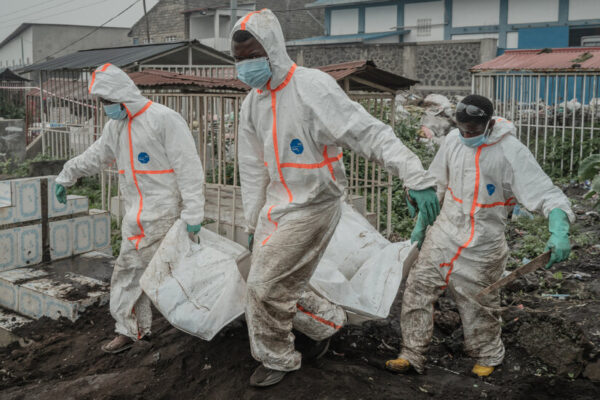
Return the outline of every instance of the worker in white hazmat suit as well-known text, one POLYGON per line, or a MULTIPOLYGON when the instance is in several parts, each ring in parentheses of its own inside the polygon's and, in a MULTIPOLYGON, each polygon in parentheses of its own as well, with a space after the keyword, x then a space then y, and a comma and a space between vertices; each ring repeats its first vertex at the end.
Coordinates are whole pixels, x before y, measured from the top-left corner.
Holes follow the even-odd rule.
MULTIPOLYGON (((306 289, 311 276, 331 237, 340 218, 340 204, 346 184, 341 147, 345 146, 371 160, 379 162, 389 171, 402 179, 428 222, 432 223, 439 212, 439 204, 434 188, 435 182, 423 168, 420 161, 395 135, 392 129, 372 116, 359 104, 350 100, 332 77, 318 70, 296 66, 286 52, 284 38, 278 20, 270 10, 265 9, 246 15, 237 22, 232 32, 232 52, 236 61, 238 78, 253 88, 243 103, 241 113, 238 153, 244 210, 248 231, 254 234, 253 256, 248 282, 246 317, 253 357, 262 363, 251 377, 250 384, 257 386, 267 386, 279 382, 286 373, 301 368, 301 355, 294 349, 294 337, 291 331, 298 300, 306 289)), ((309 313, 322 320, 314 311, 303 309, 309 313)))
POLYGON ((88 91, 101 99, 106 114, 110 119, 105 126, 101 137, 82 154, 68 161, 56 181, 56 196, 62 203, 66 201, 66 188, 72 185, 81 177, 97 174, 115 162, 120 174, 120 189, 125 201, 125 212, 122 223, 122 241, 120 254, 115 264, 111 282, 110 311, 116 322, 117 337, 102 347, 104 351, 115 353, 131 347, 132 342, 150 334, 151 314, 150 302, 140 289, 139 280, 164 235, 179 217, 188 225, 188 231, 191 237, 199 232, 204 215, 203 171, 193 138, 184 119, 176 112, 162 105, 154 103, 143 96, 128 75, 112 64, 105 64, 94 71, 88 91))
POLYGON ((425 236, 426 226, 419 221, 410 239, 423 244, 418 259, 409 275, 403 298, 401 320, 403 347, 398 359, 387 361, 386 366, 393 371, 406 372, 411 366, 418 372, 423 372, 428 348, 432 337, 434 303, 446 288, 456 302, 462 321, 466 352, 477 360, 472 372, 479 376, 489 376, 504 358, 504 347, 501 339, 500 298, 498 290, 476 301, 475 295, 502 277, 509 249, 504 234, 508 210, 518 202, 531 211, 540 211, 548 218, 551 235, 547 248, 552 250, 551 260, 547 267, 568 257, 570 249, 568 233, 570 224, 575 218, 568 199, 543 171, 529 150, 515 136, 515 125, 502 118, 493 118, 493 105, 487 98, 470 94, 457 105, 456 117, 458 128, 449 133, 429 168, 429 172, 436 178, 438 195, 443 201, 441 214, 425 236))

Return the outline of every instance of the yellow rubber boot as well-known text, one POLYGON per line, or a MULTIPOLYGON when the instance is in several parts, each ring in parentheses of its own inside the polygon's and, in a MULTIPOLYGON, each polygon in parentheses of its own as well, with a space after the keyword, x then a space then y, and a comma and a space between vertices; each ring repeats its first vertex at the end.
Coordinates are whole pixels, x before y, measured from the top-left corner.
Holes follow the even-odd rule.
POLYGON ((475 364, 471 372, 479 377, 486 377, 490 375, 494 371, 494 367, 492 366, 484 366, 477 364, 475 364))
POLYGON ((387 369, 396 372, 404 373, 408 371, 411 365, 409 361, 403 358, 396 358, 398 359, 390 360, 386 361, 385 365, 387 369))

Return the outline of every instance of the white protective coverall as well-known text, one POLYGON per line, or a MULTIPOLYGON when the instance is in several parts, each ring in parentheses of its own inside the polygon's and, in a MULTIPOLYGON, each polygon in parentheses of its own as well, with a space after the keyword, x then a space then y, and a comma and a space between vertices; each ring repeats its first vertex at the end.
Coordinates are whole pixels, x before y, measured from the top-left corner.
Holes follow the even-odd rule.
MULTIPOLYGON (((247 15, 237 22, 232 32, 245 29, 254 36, 267 52, 272 72, 271 80, 260 90, 252 90, 242 104, 238 153, 244 210, 248 231, 255 232, 251 271, 249 275, 246 313, 253 356, 267 368, 283 371, 300 369, 301 355, 294 350, 294 337, 291 331, 298 300, 306 289, 311 276, 331 237, 340 218, 340 202, 346 185, 341 146, 345 146, 366 157, 382 164, 387 170, 401 178, 407 187, 418 190, 434 187, 434 180, 423 168, 420 161, 395 135, 392 128, 373 117, 359 104, 350 100, 332 77, 322 71, 296 66, 286 52, 284 38, 278 20, 270 10, 261 10, 247 15)), ((313 310, 304 310, 317 318, 313 310)))
POLYGON ((495 118, 495 124, 487 143, 476 148, 467 147, 460 141, 458 128, 449 133, 429 168, 437 183, 438 196, 443 203, 441 212, 434 224, 428 231, 415 266, 410 272, 403 299, 401 321, 403 348, 400 357, 408 360, 417 371, 423 372, 425 357, 433 332, 433 308, 436 300, 447 287, 457 305, 462 321, 466 351, 482 366, 498 366, 503 360, 504 348, 501 338, 500 301, 499 292, 491 293, 479 302, 474 298, 481 290, 498 280, 504 271, 508 250, 504 232, 508 212, 517 201, 532 211, 541 211, 546 217, 555 208, 561 208, 573 222, 574 216, 568 199, 543 171, 529 150, 514 135, 516 131, 513 123, 501 118, 495 118))
POLYGON ((100 138, 83 153, 66 163, 56 182, 67 187, 73 185, 78 178, 99 173, 105 168, 116 161, 120 176, 120 189, 125 201, 125 212, 122 223, 122 241, 120 254, 114 268, 111 283, 110 310, 116 322, 116 332, 137 339, 149 333, 151 325, 151 313, 150 302, 140 289, 139 280, 164 235, 179 217, 189 225, 199 225, 204 217, 203 171, 193 138, 185 121, 178 113, 162 105, 153 102, 142 96, 139 90, 125 72, 111 64, 104 64, 93 73, 89 89, 91 94, 113 102, 124 104, 128 117, 122 120, 109 120, 100 138))

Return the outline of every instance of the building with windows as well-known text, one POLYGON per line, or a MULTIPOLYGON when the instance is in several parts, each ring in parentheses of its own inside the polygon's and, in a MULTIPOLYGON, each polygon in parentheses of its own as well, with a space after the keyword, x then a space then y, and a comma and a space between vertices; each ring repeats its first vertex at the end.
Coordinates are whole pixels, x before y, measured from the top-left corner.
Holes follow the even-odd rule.
MULTIPOLYGON (((129 34, 134 44, 141 44, 149 42, 156 43, 185 40, 197 40, 203 44, 225 52, 230 52, 229 36, 232 16, 231 4, 230 0, 160 0, 147 14, 134 24, 129 34)), ((312 36, 321 35, 325 28, 324 21, 324 10, 319 8, 312 10, 304 7, 314 0, 238 0, 234 18, 240 18, 248 12, 265 8, 272 9, 281 22, 285 37, 290 40, 312 36)))
POLYGON ((419 42, 492 38, 497 40, 499 52, 505 49, 524 49, 554 47, 597 46, 600 41, 600 0, 399 0, 393 1, 371 0, 318 0, 306 5, 308 9, 325 9, 325 29, 323 35, 292 41, 293 45, 321 43, 346 43, 350 42, 373 43, 388 43, 419 42))
POLYGON ((0 42, 0 68, 5 67, 17 70, 25 66, 55 58, 81 50, 93 48, 118 46, 127 45, 130 41, 127 35, 129 30, 128 28, 97 27, 76 25, 24 23, 0 42))

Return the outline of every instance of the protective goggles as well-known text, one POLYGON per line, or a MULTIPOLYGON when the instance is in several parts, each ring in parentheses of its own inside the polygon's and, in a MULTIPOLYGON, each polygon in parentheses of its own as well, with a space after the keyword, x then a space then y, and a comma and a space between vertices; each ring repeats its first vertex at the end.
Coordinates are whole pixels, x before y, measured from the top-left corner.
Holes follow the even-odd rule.
POLYGON ((462 103, 458 103, 456 107, 456 111, 457 113, 461 112, 466 112, 467 115, 477 117, 482 117, 486 116, 487 118, 487 114, 480 108, 476 106, 472 105, 467 105, 462 103))

